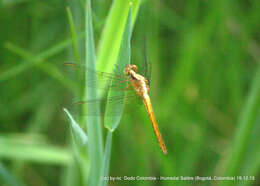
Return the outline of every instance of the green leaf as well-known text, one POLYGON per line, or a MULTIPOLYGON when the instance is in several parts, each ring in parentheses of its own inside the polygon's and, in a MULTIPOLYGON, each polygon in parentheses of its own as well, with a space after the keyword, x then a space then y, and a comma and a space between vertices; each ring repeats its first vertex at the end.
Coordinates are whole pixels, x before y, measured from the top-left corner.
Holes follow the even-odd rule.
MULTIPOLYGON (((243 163, 242 161, 243 164, 240 169, 238 175, 245 175, 256 176, 258 173, 260 166, 260 146, 258 145, 260 140, 259 132, 260 130, 260 125, 256 125, 259 123, 260 123, 260 107, 259 110, 258 118, 255 122, 255 124, 252 132, 250 141, 247 146, 246 149, 245 157, 243 163)), ((252 185, 252 182, 247 182, 249 181, 245 182, 240 182, 239 186, 243 186, 252 185)))
POLYGON ((70 8, 68 7, 65 9, 67 10, 67 14, 70 28, 72 40, 72 45, 73 49, 74 59, 77 65, 78 64, 80 63, 79 53, 77 39, 78 39, 77 36, 75 28, 73 19, 70 8))
POLYGON ((63 109, 65 113, 66 113, 69 118, 71 122, 71 130, 73 138, 75 143, 81 147, 81 148, 84 147, 86 148, 87 142, 87 135, 85 133, 77 123, 67 109, 63 108, 65 109, 63 109))
POLYGON ((74 153, 76 160, 78 160, 80 168, 81 166, 81 171, 84 178, 85 179, 86 179, 89 166, 89 163, 87 157, 87 145, 88 139, 86 134, 74 119, 67 109, 63 108, 65 109, 63 109, 69 118, 71 122, 71 132, 73 140, 73 147, 74 153))
POLYGON ((0 178, 3 178, 1 179, 0 180, 1 180, 1 184, 5 185, 4 184, 4 183, 8 186, 21 186, 25 185, 23 184, 19 181, 18 181, 16 177, 11 174, 4 166, 1 162, 0 164, 0 178))
POLYGON ((0 158, 21 160, 35 162, 47 164, 66 165, 70 164, 72 161, 72 157, 68 150, 58 147, 50 145, 40 144, 34 143, 36 142, 30 143, 26 142, 19 139, 15 139, 8 137, 1 137, 0 140, 0 158))
MULTIPOLYGON (((131 12, 131 8, 130 8, 125 28, 118 56, 116 66, 117 64, 117 68, 116 70, 121 73, 123 72, 125 66, 126 66, 131 63, 130 62, 131 48, 130 50, 131 34, 132 30, 131 25, 131 16, 132 16, 131 12)), ((109 102, 107 102, 105 114, 104 124, 106 128, 107 128, 111 131, 114 131, 117 127, 118 126, 123 113, 124 103, 125 102, 121 102, 117 104, 116 104, 109 102), (116 113, 116 115, 110 115, 110 113, 116 113)), ((125 92, 112 89, 110 89, 108 93, 108 97, 117 97, 125 96, 125 92)), ((112 82, 112 84, 117 82, 112 82)))
MULTIPOLYGON (((18 77, 16 76, 32 67, 37 64, 40 64, 44 62, 44 60, 60 52, 66 48, 71 44, 71 39, 67 39, 55 45, 52 47, 51 47, 45 51, 40 53, 40 54, 34 56, 34 58, 33 63, 26 63, 26 61, 21 62, 20 64, 16 65, 12 68, 9 69, 5 71, 0 74, 0 82, 1 82, 5 81, 13 77, 18 77)), ((79 38, 83 39, 83 33, 79 33, 79 38)), ((9 44, 10 43, 6 43, 5 46, 6 48, 10 49, 9 44)), ((21 52, 19 50, 13 49, 17 51, 17 53, 21 52)), ((28 55, 27 56, 28 58, 28 55)))
MULTIPOLYGON (((72 41, 73 55, 75 63, 79 65, 81 64, 80 61, 78 45, 78 38, 74 24, 74 23, 70 8, 68 6, 67 9, 67 13, 70 29, 72 41)), ((80 69, 78 68, 76 69, 77 77, 78 90, 77 92, 79 100, 82 100, 83 88, 82 83, 84 83, 83 79, 84 75, 80 69)))
MULTIPOLYGON (((113 132, 112 132, 108 130, 107 134, 105 150, 104 157, 104 159, 102 171, 102 176, 103 178, 108 176, 109 172, 110 159, 111 155, 112 143, 112 138, 113 132)), ((108 180, 100 179, 100 184, 98 185, 102 186, 106 186, 108 182, 108 180)))
MULTIPOLYGON (((44 72, 51 77, 56 80, 65 87, 72 91, 74 90, 74 85, 72 81, 64 76, 63 75, 57 67, 45 61, 44 62, 36 57, 35 57, 29 52, 9 42, 7 42, 6 44, 5 42, 5 47, 9 50, 21 57, 27 62, 24 63, 28 63, 27 69, 28 68, 30 64, 32 66, 34 65, 40 69, 44 72)), ((13 68, 17 68, 17 66, 13 68)), ((1 81, 1 77, 0 75, 0 79, 1 81)))
POLYGON ((129 10, 131 3, 132 9, 132 25, 134 24, 140 5, 141 1, 139 0, 133 0, 129 1, 129 0, 124 1, 120 0, 114 0, 110 11, 107 19, 105 27, 102 33, 101 39, 99 43, 98 52, 98 57, 97 62, 98 60, 98 65, 97 69, 100 71, 111 72, 113 71, 114 64, 116 63, 122 39, 123 33, 124 32, 127 19, 129 10))
MULTIPOLYGON (((89 143, 88 148, 90 163, 89 177, 88 181, 88 185, 98 185, 100 178, 101 171, 103 162, 103 143, 102 138, 101 123, 100 116, 87 116, 86 121, 89 143)), ((96 69, 95 51, 93 31, 92 27, 91 8, 90 0, 86 0, 86 19, 85 17, 86 24, 86 37, 85 35, 86 41, 86 52, 85 67, 92 69, 96 69)), ((96 87, 88 87, 85 91, 85 100, 92 100, 98 98, 98 93, 96 87)), ((98 106, 90 107, 86 103, 86 113, 89 110, 94 110, 97 114, 100 108, 98 106)), ((86 73, 86 80, 90 79, 94 80, 96 78, 94 74, 86 73)))
MULTIPOLYGON (((253 128, 256 123, 257 117, 259 116, 260 100, 260 65, 253 80, 250 92, 249 93, 245 106, 241 114, 241 118, 237 121, 240 121, 238 125, 238 127, 235 133, 235 136, 234 141, 232 146, 232 150, 229 161, 227 165, 227 169, 225 173, 226 176, 232 176, 237 175, 238 172, 243 161, 246 151, 246 149, 249 143, 253 128)), ((222 185, 232 185, 233 183, 222 182, 222 185)))

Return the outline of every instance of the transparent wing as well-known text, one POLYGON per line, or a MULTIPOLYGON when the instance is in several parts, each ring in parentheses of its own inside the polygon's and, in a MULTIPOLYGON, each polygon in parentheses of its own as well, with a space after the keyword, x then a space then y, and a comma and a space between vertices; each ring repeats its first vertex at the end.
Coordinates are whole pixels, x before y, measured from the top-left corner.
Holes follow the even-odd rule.
POLYGON ((139 64, 139 68, 138 73, 139 73, 145 77, 148 81, 149 86, 151 81, 151 76, 152 66, 150 62, 148 60, 147 53, 146 42, 145 38, 144 38, 142 50, 142 58, 140 59, 138 64, 139 64))
POLYGON ((72 70, 76 70, 75 69, 82 71, 83 73, 81 73, 83 77, 80 78, 84 79, 84 74, 85 72, 86 73, 96 77, 95 79, 86 79, 85 82, 86 86, 91 87, 95 87, 100 89, 113 88, 117 89, 118 90, 124 91, 125 87, 127 87, 129 83, 129 81, 128 77, 117 71, 117 73, 116 74, 104 72, 102 72, 87 68, 86 67, 85 65, 78 65, 74 63, 65 63, 64 66, 68 67, 72 70), (110 83, 113 82, 113 84, 110 83))
POLYGON ((148 62, 147 54, 146 39, 144 41, 143 53, 144 51, 144 75, 147 79, 150 86, 151 76, 152 66, 150 62, 148 62))
MULTIPOLYGON (((133 103, 139 103, 136 105, 141 105, 141 99, 135 92, 131 91, 132 92, 128 92, 125 96, 118 96, 110 97, 99 99, 90 100, 84 101, 80 101, 73 104, 72 109, 74 112, 75 113, 81 107, 85 107, 90 108, 90 109, 85 112, 87 113, 83 113, 83 115, 88 116, 103 116, 105 113, 105 106, 108 102, 111 105, 115 105, 119 104, 123 102, 126 104, 133 103), (101 108, 100 109, 97 113, 96 109, 91 110, 91 108, 101 108)), ((117 110, 110 110, 108 114, 112 116, 114 116, 120 114, 121 114, 121 112, 117 110)))

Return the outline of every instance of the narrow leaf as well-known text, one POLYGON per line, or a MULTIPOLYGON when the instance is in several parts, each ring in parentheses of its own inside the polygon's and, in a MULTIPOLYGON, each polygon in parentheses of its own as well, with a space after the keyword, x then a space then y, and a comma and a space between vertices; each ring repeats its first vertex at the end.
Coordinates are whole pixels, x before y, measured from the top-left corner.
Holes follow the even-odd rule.
POLYGON ((47 164, 66 165, 70 164, 72 161, 72 157, 69 151, 66 149, 50 145, 40 144, 29 144, 24 142, 20 140, 16 140, 12 138, 1 137, 0 140, 0 158, 11 159, 21 160, 35 162, 47 164))
POLYGON ((131 20, 133 26, 140 6, 141 0, 121 1, 123 0, 114 0, 107 19, 105 27, 102 33, 101 39, 99 43, 98 52, 98 65, 97 69, 101 71, 110 72, 112 72, 114 65, 116 62, 122 39, 123 34, 127 20, 130 5, 128 4, 132 4, 132 18, 131 20))
POLYGON ((63 108, 65 109, 63 109, 69 118, 71 122, 71 129, 74 141, 77 145, 80 145, 80 147, 86 147, 87 141, 87 135, 85 133, 77 123, 67 109, 63 108))
POLYGON ((79 64, 80 62, 79 53, 77 39, 78 39, 77 37, 76 30, 75 28, 73 19, 71 11, 69 7, 66 8, 67 12, 67 13, 70 29, 72 41, 73 53, 75 62, 77 63, 75 64, 79 64))
POLYGON ((25 185, 20 182, 20 180, 19 182, 17 178, 10 173, 2 163, 0 163, 0 178, 1 182, 0 183, 4 185, 6 184, 6 186, 23 186, 25 185))
MULTIPOLYGON (((129 65, 130 63, 130 55, 131 51, 130 50, 131 30, 131 8, 130 8, 125 28, 118 56, 116 66, 117 64, 116 72, 119 73, 123 73, 125 66, 129 65)), ((107 127, 110 131, 114 131, 117 127, 118 126, 123 113, 124 103, 125 102, 123 102, 116 104, 112 104, 109 102, 107 102, 106 109, 105 118, 104 122, 106 129, 107 127), (116 111, 114 110, 116 110, 118 114, 112 116, 108 114, 116 111)), ((110 89, 108 95, 110 97, 124 96, 126 92, 112 89, 110 89)), ((112 81, 112 84, 117 82, 112 81)))
MULTIPOLYGON (((227 169, 225 175, 228 176, 232 176, 237 175, 238 171, 239 170, 243 160, 244 160, 246 151, 246 147, 248 146, 254 125, 255 124, 259 113, 260 103, 260 65, 253 80, 250 92, 249 93, 245 106, 242 112, 241 117, 238 121, 240 121, 240 122, 236 131, 234 141, 232 146, 232 150, 229 162, 227 165, 227 169)), ((233 185, 233 183, 222 182, 222 185, 233 185)))
MULTIPOLYGON (((63 75, 58 68, 50 63, 46 62, 42 62, 41 60, 37 61, 39 60, 35 57, 29 52, 9 42, 5 44, 5 46, 6 48, 24 59, 28 65, 34 65, 40 69, 48 75, 59 82, 60 83, 65 87, 72 91, 74 90, 74 85, 72 81, 64 76, 63 75)), ((15 66, 14 68, 16 68, 15 66)), ((1 80, 1 76, 0 78, 1 80)))
MULTIPOLYGON (((88 178, 88 185, 98 185, 100 178, 103 161, 103 143, 102 138, 101 123, 100 116, 89 116, 86 118, 86 122, 88 134, 88 148, 90 164, 90 170, 88 178)), ((92 27, 91 8, 90 0, 86 0, 86 19, 85 17, 86 24, 86 44, 85 42, 86 48, 86 52, 85 67, 92 69, 96 69, 95 51, 93 31, 92 27)), ((92 100, 98 98, 96 86, 86 88, 85 93, 85 100, 92 100)), ((86 113, 89 110, 96 111, 98 114, 100 107, 99 109, 98 105, 90 108, 87 103, 86 108, 86 113)), ((91 79, 93 80, 97 77, 92 73, 86 73, 85 80, 91 79)))
MULTIPOLYGON (((79 52, 78 43, 78 39, 75 26, 74 27, 74 23, 71 11, 69 7, 67 7, 67 13, 70 29, 72 41, 73 54, 74 60, 77 65, 78 65, 82 64, 80 62, 79 52)), ((77 72, 77 81, 78 87, 77 85, 78 90, 77 93, 77 97, 80 99, 78 100, 82 100, 83 96, 83 90, 82 85, 84 82, 82 77, 84 77, 83 71, 82 70, 78 68, 76 72, 77 72)))
MULTIPOLYGON (((32 67, 37 64, 43 63, 45 59, 46 59, 60 52, 66 48, 71 44, 71 39, 67 39, 55 45, 52 47, 51 47, 45 51, 44 51, 37 55, 35 55, 34 62, 32 63, 26 63, 26 61, 22 61, 19 65, 16 65, 13 67, 0 74, 0 82, 5 81, 13 77, 18 77, 16 76, 32 67)), ((82 31, 79 35, 79 38, 83 39, 83 33, 82 31)), ((5 47, 8 47, 9 44, 7 43, 6 42, 5 47)))
POLYGON ((108 180, 103 178, 110 176, 109 175, 109 168, 111 155, 112 143, 112 138, 113 132, 112 132, 108 130, 107 134, 105 150, 104 157, 104 161, 102 171, 102 175, 103 179, 100 179, 100 182, 102 182, 98 185, 103 186, 107 186, 108 180))

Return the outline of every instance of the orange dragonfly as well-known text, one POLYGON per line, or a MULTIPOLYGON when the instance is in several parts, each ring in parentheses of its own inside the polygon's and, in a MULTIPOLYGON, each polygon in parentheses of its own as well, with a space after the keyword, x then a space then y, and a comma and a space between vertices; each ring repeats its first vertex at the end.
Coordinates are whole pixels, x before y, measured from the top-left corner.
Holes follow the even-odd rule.
MULTIPOLYGON (((149 76, 147 68, 147 62, 145 70, 148 77, 147 79, 142 75, 138 73, 138 69, 136 65, 130 64, 123 68, 123 74, 118 75, 104 72, 100 72, 86 68, 83 69, 87 72, 84 73, 94 73, 98 80, 87 80, 86 85, 90 87, 98 85, 97 89, 101 87, 103 88, 108 85, 112 88, 118 91, 130 91, 133 93, 129 93, 123 97, 111 97, 104 99, 81 101, 77 104, 90 104, 88 105, 99 104, 99 105, 103 102, 107 102, 107 101, 115 103, 115 104, 123 100, 129 100, 134 97, 138 97, 141 98, 151 121, 154 132, 160 147, 163 153, 167 155, 167 150, 154 115, 153 109, 151 101, 149 94, 150 87, 149 86, 149 76), (117 81, 118 83, 111 84, 112 80, 113 82, 117 81)), ((66 63, 65 66, 72 66, 77 67, 77 65, 73 63, 66 63)), ((86 115, 94 115, 97 113, 91 111, 86 115)), ((111 114, 117 114, 116 113, 108 113, 111 114)))

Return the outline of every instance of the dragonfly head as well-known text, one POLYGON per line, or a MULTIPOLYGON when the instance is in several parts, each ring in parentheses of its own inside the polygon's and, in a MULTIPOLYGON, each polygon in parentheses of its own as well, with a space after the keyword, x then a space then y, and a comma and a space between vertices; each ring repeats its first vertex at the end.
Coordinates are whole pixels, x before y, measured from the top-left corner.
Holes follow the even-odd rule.
POLYGON ((124 74, 126 75, 130 75, 130 71, 133 70, 135 72, 139 71, 138 70, 137 66, 132 64, 130 64, 126 66, 124 70, 124 74))

